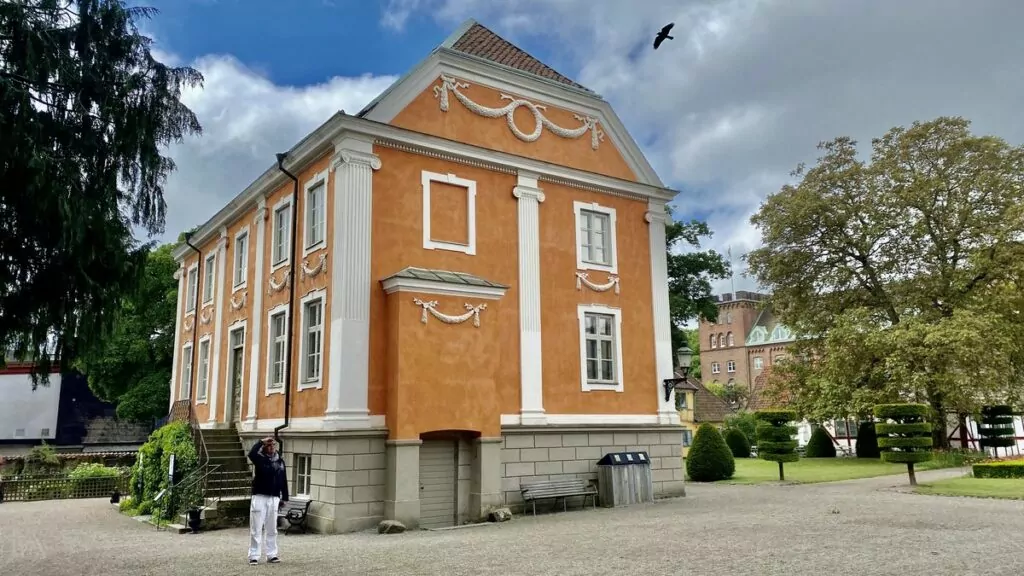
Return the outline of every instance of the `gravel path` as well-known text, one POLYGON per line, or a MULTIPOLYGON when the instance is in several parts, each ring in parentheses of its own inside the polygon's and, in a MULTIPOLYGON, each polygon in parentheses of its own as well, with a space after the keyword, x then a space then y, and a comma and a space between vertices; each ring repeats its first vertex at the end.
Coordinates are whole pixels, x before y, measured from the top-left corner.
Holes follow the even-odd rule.
MULTIPOLYGON (((767 575, 896 574, 907 576, 1022 574, 1024 566, 1020 535, 1024 533, 1024 502, 921 496, 904 493, 905 475, 818 485, 760 486, 688 485, 688 497, 630 508, 577 511, 516 519, 506 524, 388 536, 366 533, 336 536, 281 536, 282 564, 251 567, 246 564, 247 530, 226 530, 194 535, 171 535, 117 514, 108 503, 99 500, 0 504, 0 554, 2 573, 20 576, 121 575, 345 574, 534 575, 767 575)), ((920 481, 958 475, 957 471, 920 473, 920 481)))

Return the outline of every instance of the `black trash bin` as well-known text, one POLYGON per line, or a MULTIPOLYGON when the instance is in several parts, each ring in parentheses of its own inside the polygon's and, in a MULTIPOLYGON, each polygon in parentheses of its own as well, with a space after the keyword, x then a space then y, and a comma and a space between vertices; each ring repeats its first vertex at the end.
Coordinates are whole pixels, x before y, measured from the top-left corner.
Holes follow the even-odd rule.
POLYGON ((605 454, 598 462, 598 484, 600 503, 605 507, 613 507, 654 501, 654 494, 650 458, 646 452, 618 452, 605 454))

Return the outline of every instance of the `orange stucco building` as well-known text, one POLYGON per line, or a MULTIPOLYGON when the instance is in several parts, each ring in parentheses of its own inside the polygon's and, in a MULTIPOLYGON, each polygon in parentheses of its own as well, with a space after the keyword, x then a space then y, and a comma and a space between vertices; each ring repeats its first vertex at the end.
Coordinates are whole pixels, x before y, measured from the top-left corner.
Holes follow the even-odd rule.
POLYGON ((236 428, 246 441, 276 432, 281 439, 294 493, 310 496, 312 525, 325 532, 359 530, 386 517, 429 528, 476 520, 494 506, 519 503, 519 485, 530 480, 595 476, 595 461, 609 451, 644 450, 651 454, 656 494, 682 494, 681 431, 674 398, 664 399, 662 381, 673 376, 665 254, 666 203, 676 194, 664 186, 607 103, 471 20, 357 115, 337 114, 301 141, 206 223, 175 253, 181 265, 172 402, 190 398, 201 427, 236 428))

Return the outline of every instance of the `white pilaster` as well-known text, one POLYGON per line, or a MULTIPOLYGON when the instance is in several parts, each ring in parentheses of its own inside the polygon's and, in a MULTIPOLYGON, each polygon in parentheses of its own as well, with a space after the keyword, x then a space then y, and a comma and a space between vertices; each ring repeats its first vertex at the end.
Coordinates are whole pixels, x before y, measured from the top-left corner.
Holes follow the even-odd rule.
POLYGON ((178 286, 176 310, 175 322, 174 326, 175 332, 174 347, 172 357, 172 372, 170 386, 170 406, 176 401, 176 392, 178 385, 179 367, 182 360, 180 356, 181 351, 182 317, 182 313, 186 296, 186 277, 184 265, 182 263, 174 273, 174 277, 178 282, 178 286))
POLYGON ((221 340, 225 293, 224 286, 225 282, 226 250, 228 240, 226 227, 222 227, 220 231, 220 238, 216 246, 216 266, 217 264, 214 297, 214 303, 215 309, 213 342, 211 387, 209 391, 210 405, 209 422, 217 422, 218 399, 219 395, 221 340))
POLYGON ((517 184, 512 193, 518 200, 518 239, 520 339, 521 407, 521 421, 523 425, 544 425, 546 421, 543 405, 540 274, 539 223, 539 205, 545 198, 543 191, 539 189, 536 175, 520 171, 517 184))
POLYGON ((248 379, 247 409, 243 425, 246 430, 256 430, 257 401, 259 377, 262 372, 260 349, 263 312, 263 297, 265 249, 265 224, 267 213, 265 198, 260 198, 257 205, 257 209, 252 222, 256 232, 254 273, 249 292, 252 296, 251 331, 247 336, 249 340, 247 344, 250 351, 250 357, 248 379))
POLYGON ((657 379, 653 386, 658 402, 658 423, 664 425, 677 425, 681 422, 675 407, 674 390, 666 402, 664 395, 663 381, 674 377, 671 337, 671 321, 668 290, 666 230, 667 214, 665 210, 665 203, 650 201, 645 218, 649 225, 649 241, 651 261, 654 338, 656 358, 656 371, 657 379))
POLYGON ((335 143, 335 156, 331 165, 335 171, 332 220, 333 238, 330 294, 331 308, 328 397, 325 421, 329 425, 350 427, 354 424, 370 425, 368 402, 369 330, 370 297, 373 284, 371 276, 371 251, 372 189, 373 171, 381 167, 380 159, 373 153, 372 141, 345 138, 335 143))

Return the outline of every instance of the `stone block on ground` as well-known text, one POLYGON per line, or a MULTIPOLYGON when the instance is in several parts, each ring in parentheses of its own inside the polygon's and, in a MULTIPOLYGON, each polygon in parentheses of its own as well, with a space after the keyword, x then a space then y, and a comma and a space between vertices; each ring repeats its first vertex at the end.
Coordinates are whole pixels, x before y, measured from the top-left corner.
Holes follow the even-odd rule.
POLYGON ((396 520, 383 520, 378 525, 377 529, 379 534, 390 534, 401 533, 407 530, 404 524, 396 520))
POLYGON ((488 514, 487 519, 491 522, 504 522, 510 520, 512 516, 511 510, 507 507, 501 507, 491 510, 488 514))

